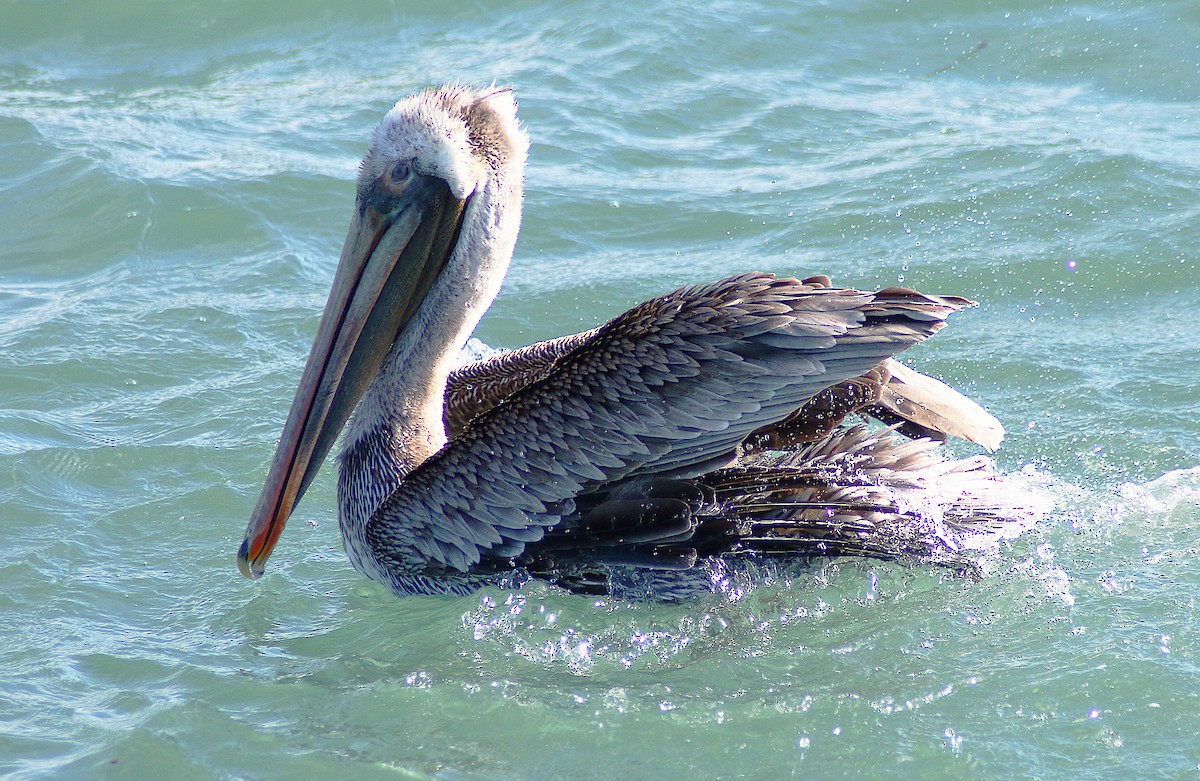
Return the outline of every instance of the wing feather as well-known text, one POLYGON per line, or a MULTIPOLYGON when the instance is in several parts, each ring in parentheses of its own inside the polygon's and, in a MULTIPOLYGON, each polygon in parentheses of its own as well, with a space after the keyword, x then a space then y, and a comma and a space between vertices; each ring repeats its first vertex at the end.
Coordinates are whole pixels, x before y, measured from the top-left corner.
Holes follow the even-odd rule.
POLYGON ((444 449, 414 470, 381 506, 367 526, 368 543, 386 566, 404 572, 467 571, 488 555, 512 556, 574 509, 574 498, 633 475, 700 473, 730 461, 746 436, 793 413, 823 389, 871 370, 881 361, 938 331, 949 313, 970 302, 891 289, 874 294, 803 283, 766 274, 748 274, 700 287, 686 288, 639 305, 578 339, 569 337, 542 353, 533 381, 490 401, 491 407, 465 424, 444 449))

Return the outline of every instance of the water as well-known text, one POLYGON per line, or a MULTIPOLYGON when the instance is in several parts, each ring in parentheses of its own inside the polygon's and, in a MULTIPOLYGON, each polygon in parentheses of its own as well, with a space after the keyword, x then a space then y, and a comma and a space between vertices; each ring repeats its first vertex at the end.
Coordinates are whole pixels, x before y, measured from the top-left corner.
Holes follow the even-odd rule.
POLYGON ((101 4, 7 3, 0 12, 0 770, 9 778, 595 779, 600 778, 1140 778, 1200 776, 1197 557, 1200 522, 1200 332, 1197 328, 1200 16, 1192 2, 727 2, 703 7, 658 1, 602 10, 585 3, 278 3, 200 5, 123 0, 101 4), (633 302, 684 284, 751 269, 968 295, 982 302, 909 358, 988 404, 1011 432, 997 460, 1018 486, 1053 507, 1044 525, 1012 544, 977 583, 922 567, 842 560, 729 597, 670 607, 581 598, 538 587, 459 598, 396 599, 350 570, 338 543, 330 468, 312 487, 261 583, 240 578, 232 563, 313 333, 348 219, 355 168, 373 124, 398 96, 451 79, 514 84, 533 140, 525 223, 511 277, 478 336, 503 348, 591 326, 633 302))

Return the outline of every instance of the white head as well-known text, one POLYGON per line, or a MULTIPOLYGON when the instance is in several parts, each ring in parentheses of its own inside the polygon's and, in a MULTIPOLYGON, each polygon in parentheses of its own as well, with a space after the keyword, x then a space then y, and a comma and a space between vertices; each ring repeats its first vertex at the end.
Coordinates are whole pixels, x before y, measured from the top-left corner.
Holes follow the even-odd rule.
POLYGON ((411 165, 417 173, 445 180, 456 199, 467 199, 485 178, 502 179, 519 178, 525 164, 529 143, 527 135, 519 125, 516 114, 517 108, 510 88, 474 90, 456 84, 422 91, 397 102, 375 129, 372 144, 361 165, 358 183, 360 195, 399 161, 411 165))

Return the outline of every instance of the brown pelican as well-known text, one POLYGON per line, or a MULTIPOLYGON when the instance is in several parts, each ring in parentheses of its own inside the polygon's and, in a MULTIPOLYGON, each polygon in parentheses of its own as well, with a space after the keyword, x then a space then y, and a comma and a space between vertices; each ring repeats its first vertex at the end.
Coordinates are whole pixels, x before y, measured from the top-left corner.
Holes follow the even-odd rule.
POLYGON ((776 558, 769 554, 950 557, 963 538, 996 529, 1005 518, 988 494, 997 479, 985 459, 950 460, 938 454, 936 441, 954 435, 994 449, 1003 435, 998 421, 956 391, 891 359, 944 326, 947 315, 973 302, 893 287, 874 292, 835 288, 824 276, 799 281, 756 272, 682 289, 641 304, 595 328, 454 369, 460 351, 500 288, 518 236, 527 145, 510 90, 448 86, 401 100, 379 124, 358 176, 356 206, 330 296, 267 480, 237 557, 243 574, 258 578, 286 522, 345 425, 338 484, 339 522, 346 552, 356 568, 399 593, 466 593, 485 583, 515 584, 534 576, 586 593, 655 591, 667 597, 713 586, 732 561, 776 558), (842 422, 851 412, 873 415, 891 426, 871 429, 842 422))

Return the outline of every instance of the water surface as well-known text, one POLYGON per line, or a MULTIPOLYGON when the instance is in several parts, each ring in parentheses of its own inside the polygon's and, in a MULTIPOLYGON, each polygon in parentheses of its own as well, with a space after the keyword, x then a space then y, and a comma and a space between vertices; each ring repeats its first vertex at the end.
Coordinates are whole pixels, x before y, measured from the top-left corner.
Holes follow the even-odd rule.
POLYGON ((1197 574, 1200 527, 1200 332, 1197 327, 1200 15, 1193 3, 946 2, 648 3, 609 9, 578 2, 169 4, 124 0, 102 4, 8 3, 0 12, 0 770, 10 778, 379 778, 448 779, 1196 777, 1200 775, 1197 574), (349 217, 355 170, 373 125, 396 99, 427 84, 454 81, 514 84, 532 140, 525 221, 511 276, 477 336, 503 348, 592 326, 638 300, 686 284, 755 268, 873 288, 898 283, 981 301, 908 359, 973 394, 1009 427, 998 466, 1052 508, 1043 524, 996 557, 980 582, 906 564, 836 561, 729 596, 674 607, 582 598, 538 586, 459 599, 397 599, 352 572, 339 547, 331 468, 312 487, 261 583, 242 580, 232 563, 313 334, 349 217))

